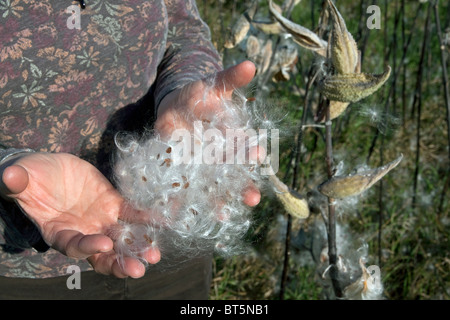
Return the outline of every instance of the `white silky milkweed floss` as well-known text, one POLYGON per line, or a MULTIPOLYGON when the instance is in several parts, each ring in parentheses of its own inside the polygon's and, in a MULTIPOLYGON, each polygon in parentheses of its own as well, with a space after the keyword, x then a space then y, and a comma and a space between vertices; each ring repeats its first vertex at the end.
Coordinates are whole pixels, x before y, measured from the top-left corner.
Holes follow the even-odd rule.
POLYGON ((210 254, 213 250, 225 256, 235 255, 243 250, 243 238, 251 224, 251 209, 243 203, 242 193, 252 183, 260 187, 263 177, 261 171, 265 165, 261 159, 248 159, 249 150, 261 147, 268 151, 267 141, 270 140, 268 130, 273 130, 273 123, 267 119, 267 115, 260 113, 256 102, 250 101, 241 93, 235 94, 232 100, 221 99, 221 111, 213 114, 203 113, 200 117, 187 112, 180 116, 194 124, 190 131, 181 129, 172 135, 172 139, 165 141, 155 131, 144 137, 137 137, 133 134, 121 133, 117 134, 115 140, 118 151, 115 166, 115 177, 119 191, 126 199, 133 215, 132 219, 124 218, 121 222, 121 227, 114 231, 115 249, 122 263, 124 257, 142 258, 143 253, 150 248, 158 248, 161 252, 161 261, 158 265, 170 265, 182 260, 204 254, 210 254))

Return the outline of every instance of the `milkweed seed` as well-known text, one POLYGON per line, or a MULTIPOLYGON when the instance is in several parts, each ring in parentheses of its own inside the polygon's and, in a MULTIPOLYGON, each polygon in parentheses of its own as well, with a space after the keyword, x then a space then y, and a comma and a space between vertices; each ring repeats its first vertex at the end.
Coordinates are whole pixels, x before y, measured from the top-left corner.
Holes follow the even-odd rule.
POLYGON ((147 178, 144 176, 142 176, 142 181, 147 182, 147 178))
POLYGON ((176 188, 180 186, 180 183, 176 182, 171 185, 173 186, 171 187, 176 188))
POLYGON ((151 245, 153 242, 153 240, 146 234, 143 235, 143 236, 146 242, 151 245))
POLYGON ((170 154, 172 150, 171 146, 170 148, 169 146, 166 150, 166 153, 170 154))
POLYGON ((134 241, 128 238, 125 238, 124 241, 129 245, 130 245, 134 243, 134 241))
POLYGON ((159 166, 163 166, 165 163, 167 167, 170 167, 171 159, 167 158, 166 158, 162 164, 159 166))
POLYGON ((184 189, 187 189, 189 186, 189 182, 186 182, 183 186, 184 189))

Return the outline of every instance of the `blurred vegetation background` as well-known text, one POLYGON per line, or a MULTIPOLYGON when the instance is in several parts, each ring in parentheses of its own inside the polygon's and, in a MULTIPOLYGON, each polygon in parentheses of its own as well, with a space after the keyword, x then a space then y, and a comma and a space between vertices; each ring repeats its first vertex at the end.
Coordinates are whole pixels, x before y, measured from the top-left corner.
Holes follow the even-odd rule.
MULTIPOLYGON (((351 202, 340 204, 337 208, 338 220, 338 255, 343 246, 358 252, 363 244, 368 245, 368 265, 375 264, 380 267, 385 299, 450 299, 449 215, 450 153, 448 131, 448 102, 445 98, 443 64, 449 69, 450 37, 450 5, 449 1, 361 0, 339 0, 335 2, 362 53, 361 64, 363 72, 382 73, 386 65, 391 65, 393 71, 387 83, 373 95, 350 106, 343 115, 333 122, 333 144, 335 165, 339 163, 347 173, 361 164, 376 168, 404 154, 401 164, 368 191, 351 202), (366 23, 371 14, 366 11, 369 5, 378 5, 381 13, 381 29, 369 29, 366 23), (441 47, 435 13, 436 3, 440 26, 443 52, 445 60, 441 60, 441 47)), ((232 48, 225 48, 232 27, 251 5, 252 1, 232 0, 197 0, 200 14, 211 29, 213 42, 222 56, 225 68, 250 58, 246 45, 249 36, 253 35, 266 44, 270 40, 273 53, 294 45, 298 53, 296 59, 284 69, 289 73, 288 79, 272 73, 258 74, 248 93, 266 103, 273 112, 288 114, 279 127, 286 134, 280 145, 280 167, 278 177, 301 193, 310 195, 314 200, 315 188, 327 178, 325 155, 324 128, 309 125, 300 131, 299 122, 306 107, 306 124, 317 124, 314 120, 319 94, 314 84, 307 90, 312 68, 317 62, 313 54, 297 45, 282 34, 264 35, 252 25, 242 42, 232 48)), ((249 254, 228 259, 215 258, 210 299, 323 299, 332 298, 329 281, 324 276, 323 259, 324 227, 321 214, 314 210, 306 222, 290 218, 273 196, 264 194, 261 203, 255 208, 255 223, 248 237, 251 248, 249 254), (287 275, 283 282, 283 269, 287 275)), ((327 37, 330 25, 319 25, 324 0, 302 0, 282 13, 292 21, 316 32, 320 30, 327 37)), ((255 20, 270 21, 267 0, 259 0, 255 20)))

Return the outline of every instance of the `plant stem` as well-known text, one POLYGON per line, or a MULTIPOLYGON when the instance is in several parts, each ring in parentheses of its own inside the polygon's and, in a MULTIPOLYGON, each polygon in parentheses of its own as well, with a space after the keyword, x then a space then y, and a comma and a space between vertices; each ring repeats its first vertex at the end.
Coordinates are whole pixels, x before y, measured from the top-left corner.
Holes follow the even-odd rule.
MULTIPOLYGON (((439 41, 441 56, 442 73, 444 92, 445 99, 446 105, 447 127, 448 149, 449 153, 448 156, 450 161, 450 100, 449 85, 447 69, 447 59, 445 49, 445 45, 443 39, 440 21, 438 6, 439 2, 440 1, 436 0, 433 5, 437 31, 439 41)), ((446 173, 447 177, 445 180, 440 199, 438 210, 440 214, 443 210, 443 205, 446 193, 449 185, 450 177, 450 168, 448 168, 446 173)))
POLYGON ((284 296, 287 279, 289 266, 290 248, 291 236, 291 232, 292 218, 290 214, 287 214, 287 222, 285 240, 285 246, 284 257, 283 268, 282 272, 280 290, 279 295, 279 299, 282 300, 284 299, 284 296))
POLYGON ((437 0, 433 4, 437 31, 439 42, 441 55, 442 75, 444 91, 445 100, 446 104, 447 126, 448 146, 449 158, 450 160, 450 100, 449 85, 447 69, 447 63, 446 65, 447 59, 445 49, 445 45, 443 39, 440 22, 439 16, 438 5, 439 1, 437 0))
POLYGON ((416 146, 416 152, 415 167, 414 180, 413 191, 412 206, 414 210, 415 208, 417 200, 418 179, 420 163, 420 150, 421 128, 422 97, 422 85, 423 67, 425 59, 426 51, 429 35, 429 21, 431 9, 430 5, 428 6, 426 22, 424 30, 424 35, 421 53, 417 75, 415 91, 414 98, 412 106, 413 113, 416 106, 418 110, 417 121, 416 146))
MULTIPOLYGON (((328 253, 330 268, 330 275, 335 295, 338 298, 342 297, 342 291, 341 286, 338 279, 337 258, 336 231, 336 224, 335 203, 335 199, 328 197, 328 253)), ((325 124, 326 146, 326 154, 327 174, 329 179, 331 179, 333 175, 334 171, 333 159, 332 138, 332 123, 330 119, 330 103, 327 99, 325 100, 326 106, 326 120, 325 124)))

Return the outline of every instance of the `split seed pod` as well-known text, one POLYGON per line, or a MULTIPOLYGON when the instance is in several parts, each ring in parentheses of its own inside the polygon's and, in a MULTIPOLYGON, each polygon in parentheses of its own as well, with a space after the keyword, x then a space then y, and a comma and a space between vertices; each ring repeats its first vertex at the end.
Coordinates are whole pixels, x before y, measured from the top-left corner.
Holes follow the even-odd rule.
POLYGON ((250 21, 253 17, 256 11, 256 1, 246 12, 241 15, 231 29, 230 33, 227 36, 224 46, 228 49, 234 48, 243 41, 243 40, 247 35, 250 28, 250 21))
POLYGON ((273 16, 288 33, 292 35, 294 41, 301 46, 311 50, 325 57, 326 55, 327 42, 319 38, 319 36, 310 30, 302 26, 297 24, 282 16, 282 15, 276 7, 272 0, 269 0, 269 10, 273 16))
POLYGON ((272 184, 275 191, 276 195, 279 200, 283 205, 286 211, 291 215, 300 219, 305 219, 309 216, 310 212, 308 204, 306 198, 302 196, 298 193, 288 187, 274 174, 269 176, 269 180, 272 184))
POLYGON ((348 32, 345 21, 335 6, 332 1, 328 0, 328 2, 333 20, 333 29, 331 43, 331 57, 333 66, 338 74, 355 73, 359 58, 358 49, 355 41, 350 32, 348 32))
POLYGON ((376 75, 362 73, 344 74, 337 74, 325 78, 321 85, 321 92, 330 100, 350 103, 359 101, 369 96, 375 92, 386 82, 390 75, 391 71, 391 67, 389 65, 384 73, 376 75))
POLYGON ((318 190, 327 197, 340 199, 361 194, 378 181, 399 164, 403 157, 402 155, 395 160, 383 166, 370 170, 346 176, 336 176, 318 186, 318 190))

